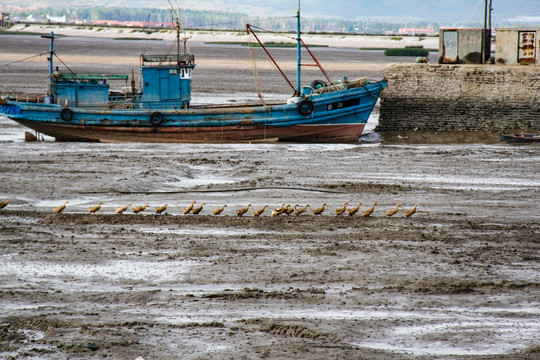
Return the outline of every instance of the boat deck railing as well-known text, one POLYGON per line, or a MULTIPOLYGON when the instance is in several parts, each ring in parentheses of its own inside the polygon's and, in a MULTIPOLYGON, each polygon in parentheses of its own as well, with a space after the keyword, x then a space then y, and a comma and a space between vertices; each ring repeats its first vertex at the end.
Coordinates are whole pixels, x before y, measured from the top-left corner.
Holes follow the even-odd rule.
POLYGON ((284 101, 265 101, 264 105, 260 101, 258 102, 247 102, 231 104, 204 104, 190 105, 190 109, 207 109, 228 108, 232 108, 253 107, 267 106, 280 105, 284 105, 287 103, 284 101))
POLYGON ((46 96, 42 95, 29 94, 27 95, 20 95, 14 94, 16 95, 10 95, 0 96, 1 99, 7 101, 23 102, 30 103, 45 103, 46 96))
POLYGON ((93 83, 104 83, 108 80, 122 80, 127 81, 129 77, 124 74, 100 74, 66 73, 54 73, 52 76, 55 82, 70 82, 93 83))
POLYGON ((156 55, 148 54, 140 54, 141 61, 141 65, 145 65, 145 63, 157 63, 162 64, 166 63, 173 64, 178 64, 182 63, 189 64, 194 63, 196 57, 192 54, 187 53, 183 54, 160 54, 156 55))
POLYGON ((333 83, 328 86, 317 89, 313 91, 314 94, 318 94, 327 93, 345 90, 353 88, 362 87, 369 83, 368 78, 364 77, 351 80, 340 80, 333 83))

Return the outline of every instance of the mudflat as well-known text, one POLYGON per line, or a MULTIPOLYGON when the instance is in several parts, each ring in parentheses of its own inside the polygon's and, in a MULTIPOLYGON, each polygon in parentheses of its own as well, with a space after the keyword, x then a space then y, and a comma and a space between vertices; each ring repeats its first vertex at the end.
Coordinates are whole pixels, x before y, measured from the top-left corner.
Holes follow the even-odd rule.
MULTIPOLYGON (((540 246, 539 195, 540 147, 496 144, 385 144, 373 133, 357 144, 119 144, 23 142, 24 128, 5 118, 0 118, 0 201, 12 200, 0 213, 0 354, 2 358, 79 359, 111 358, 116 359, 260 359, 417 359, 536 359, 540 351, 540 246), (282 203, 309 207, 302 215, 270 215, 282 203), (140 213, 115 214, 115 209, 126 204, 150 206, 140 213), (347 202, 349 210, 362 202, 356 215, 334 213, 347 202), (204 207, 198 215, 182 213, 193 202, 204 207), (93 215, 87 209, 101 201, 104 205, 93 215), (70 202, 61 214, 52 210, 66 201, 70 202), (166 204, 169 208, 158 216, 153 208, 166 204), (399 211, 390 217, 384 213, 399 204, 399 211), (320 216, 312 212, 324 203, 328 204, 320 216), (250 205, 249 210, 240 218, 235 211, 250 205), (216 217, 211 211, 226 204, 224 211, 216 217), (417 212, 408 218, 403 215, 417 204, 417 212), (251 212, 269 205, 258 218, 251 212), (361 215, 376 203, 372 214, 361 215)), ((247 97, 249 79, 251 69, 213 67, 211 60, 194 75, 194 96, 234 100, 247 97)), ((47 65, 38 62, 7 75, 1 91, 15 90, 18 73, 23 90, 45 89, 47 65)), ((101 39, 92 45, 108 53, 117 48, 120 57, 161 43, 101 39)), ((210 58, 238 52, 238 47, 199 44, 192 46, 198 56, 210 58)), ((334 59, 330 48, 321 52, 335 62, 353 63, 362 57, 352 50, 334 49, 343 57, 334 59)), ((126 73, 124 63, 107 63, 99 53, 92 68, 126 73)), ((270 92, 276 96, 287 94, 276 73, 268 73, 270 92)), ((65 38, 65 52, 82 53, 85 49, 81 39, 65 38)), ((354 77, 371 74, 360 66, 354 77)))

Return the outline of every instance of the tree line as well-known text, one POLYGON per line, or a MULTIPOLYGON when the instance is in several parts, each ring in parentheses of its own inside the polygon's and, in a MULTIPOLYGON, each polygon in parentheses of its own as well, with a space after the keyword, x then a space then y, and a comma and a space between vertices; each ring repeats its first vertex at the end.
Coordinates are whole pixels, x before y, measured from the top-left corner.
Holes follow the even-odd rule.
MULTIPOLYGON (((46 21, 46 16, 60 17, 65 16, 67 22, 79 21, 85 23, 89 23, 94 20, 111 20, 123 22, 140 22, 148 24, 176 22, 176 15, 171 10, 151 8, 99 7, 65 9, 50 7, 46 8, 15 10, 10 13, 11 19, 18 18, 22 21, 31 15, 35 19, 42 19, 46 21)), ((212 29, 237 30, 245 28, 245 24, 249 23, 273 31, 296 31, 296 17, 287 17, 270 19, 258 18, 250 18, 247 14, 242 13, 180 9, 180 20, 184 28, 197 29, 212 29)), ((438 31, 438 25, 434 23, 421 22, 413 23, 395 23, 380 21, 367 21, 321 18, 302 18, 302 31, 307 32, 371 33, 382 33, 386 31, 397 32, 402 27, 430 27, 438 31)))

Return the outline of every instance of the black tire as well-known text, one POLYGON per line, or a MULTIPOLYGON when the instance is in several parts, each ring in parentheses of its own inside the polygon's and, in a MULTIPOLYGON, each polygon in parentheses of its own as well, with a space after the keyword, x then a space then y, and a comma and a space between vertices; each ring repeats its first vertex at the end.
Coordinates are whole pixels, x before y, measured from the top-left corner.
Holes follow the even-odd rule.
POLYGON ((151 125, 158 126, 163 120, 163 115, 159 112, 153 112, 150 116, 150 122, 153 124, 151 125))
POLYGON ((326 87, 327 85, 324 81, 320 80, 314 80, 311 84, 311 88, 315 90, 317 90, 326 87))
POLYGON ((66 107, 61 110, 60 115, 61 119, 65 121, 71 121, 73 117, 73 111, 66 107))
POLYGON ((304 116, 308 116, 312 114, 314 110, 314 106, 313 102, 309 99, 304 98, 297 105, 297 110, 300 114, 304 116))

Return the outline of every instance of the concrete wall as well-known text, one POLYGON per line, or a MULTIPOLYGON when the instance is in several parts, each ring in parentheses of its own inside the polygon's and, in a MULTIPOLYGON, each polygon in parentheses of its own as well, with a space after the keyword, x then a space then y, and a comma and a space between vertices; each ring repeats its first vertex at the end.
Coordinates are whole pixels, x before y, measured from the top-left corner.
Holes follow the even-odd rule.
POLYGON ((524 29, 496 29, 496 61, 502 61, 507 65, 514 65, 518 63, 518 51, 519 35, 520 31, 526 31, 535 33, 534 55, 536 64, 540 64, 540 29, 534 29, 530 30, 524 29))
POLYGON ((388 81, 388 87, 382 91, 378 131, 433 131, 437 132, 496 131, 515 129, 532 130, 540 130, 540 66, 460 65, 435 64, 391 64, 382 71, 388 81))

